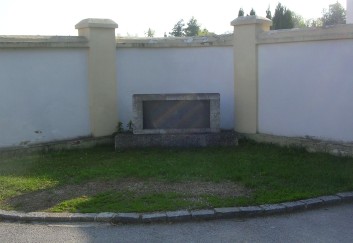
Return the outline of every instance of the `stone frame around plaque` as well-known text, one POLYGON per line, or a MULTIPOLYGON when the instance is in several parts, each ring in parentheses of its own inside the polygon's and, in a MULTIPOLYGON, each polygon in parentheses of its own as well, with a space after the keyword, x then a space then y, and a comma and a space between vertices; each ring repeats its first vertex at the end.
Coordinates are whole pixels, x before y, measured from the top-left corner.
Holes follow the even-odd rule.
POLYGON ((133 134, 157 134, 190 133, 216 133, 220 132, 220 93, 185 93, 183 94, 133 94, 133 121, 134 127, 133 134), (161 105, 165 101, 209 101, 209 112, 207 112, 208 118, 206 117, 203 119, 209 119, 208 127, 195 128, 195 127, 187 128, 189 127, 177 128, 170 127, 166 128, 154 128, 152 129, 144 127, 144 103, 149 101, 161 101, 161 105))

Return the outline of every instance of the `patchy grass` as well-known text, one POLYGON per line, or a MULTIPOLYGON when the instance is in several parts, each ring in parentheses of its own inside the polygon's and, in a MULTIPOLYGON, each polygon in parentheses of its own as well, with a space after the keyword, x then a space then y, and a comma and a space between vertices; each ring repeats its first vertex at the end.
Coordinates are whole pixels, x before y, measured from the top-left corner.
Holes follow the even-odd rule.
MULTIPOLYGON (((172 192, 137 194, 130 191, 100 191, 93 195, 84 195, 61 202, 52 208, 48 208, 49 211, 90 212, 111 211, 156 211, 189 208, 200 208, 241 205, 251 205, 280 202, 324 195, 353 190, 353 158, 336 157, 321 153, 308 153, 303 150, 294 148, 281 148, 273 145, 261 144, 243 140, 238 147, 228 148, 182 149, 146 149, 115 152, 113 148, 107 146, 71 151, 54 152, 25 156, 0 158, 0 208, 15 208, 17 206, 6 204, 6 200, 14 197, 28 194, 41 190, 49 190, 67 185, 73 185, 85 183, 92 181, 107 181, 129 179, 161 181, 165 183, 188 181, 213 182, 233 182, 251 190, 250 196, 234 197, 225 197, 209 194, 199 196, 197 200, 186 194, 172 192)), ((17 207, 20 211, 26 209, 22 207, 17 207)))
POLYGON ((188 197, 182 194, 175 193, 171 192, 167 193, 156 193, 144 195, 137 195, 131 192, 128 191, 124 192, 107 192, 99 194, 93 197, 83 197, 70 200, 62 203, 52 208, 52 211, 57 212, 67 211, 88 213, 97 212, 97 207, 103 212, 113 212, 117 210, 124 212, 134 212, 163 211, 176 210, 182 208, 186 209, 203 208, 209 207, 207 200, 196 200, 192 197, 188 197))

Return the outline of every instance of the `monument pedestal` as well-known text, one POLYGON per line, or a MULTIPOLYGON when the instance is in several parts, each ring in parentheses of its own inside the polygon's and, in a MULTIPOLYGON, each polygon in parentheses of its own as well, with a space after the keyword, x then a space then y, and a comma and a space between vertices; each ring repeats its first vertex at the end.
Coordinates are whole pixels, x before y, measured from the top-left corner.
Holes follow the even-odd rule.
POLYGON ((238 145, 238 138, 235 132, 231 131, 223 131, 219 133, 206 133, 184 134, 137 134, 125 133, 117 134, 115 138, 115 149, 117 150, 133 148, 166 147, 173 148, 207 147, 215 147, 234 146, 238 145))

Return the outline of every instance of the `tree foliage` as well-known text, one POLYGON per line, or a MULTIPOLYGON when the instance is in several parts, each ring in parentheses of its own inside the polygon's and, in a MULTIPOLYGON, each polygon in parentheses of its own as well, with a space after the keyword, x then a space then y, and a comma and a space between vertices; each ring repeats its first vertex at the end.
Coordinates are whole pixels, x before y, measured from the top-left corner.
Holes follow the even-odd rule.
POLYGON ((198 34, 198 36, 212 36, 216 34, 214 33, 209 31, 205 28, 204 28, 200 30, 198 34))
POLYGON ((148 37, 154 37, 155 33, 155 31, 150 28, 149 28, 147 32, 145 32, 145 35, 148 37))
POLYGON ((321 27, 323 25, 322 22, 322 18, 317 18, 319 19, 309 19, 305 21, 306 26, 309 27, 321 27))
POLYGON ((179 20, 177 24, 173 27, 172 32, 169 33, 170 35, 175 37, 192 36, 203 36, 212 35, 215 33, 210 32, 205 28, 201 29, 201 27, 198 23, 196 19, 193 16, 186 25, 186 26, 184 29, 185 23, 184 25, 183 19, 179 20))
POLYGON ((292 11, 292 18, 294 26, 294 28, 303 28, 308 27, 305 20, 304 19, 301 15, 297 14, 296 13, 292 11))
POLYGON ((270 19, 271 21, 272 19, 272 14, 269 6, 268 9, 266 11, 266 18, 270 19))
POLYGON ((338 2, 337 2, 334 4, 329 5, 329 9, 327 10, 325 9, 323 10, 322 23, 325 26, 330 25, 341 24, 345 24, 346 22, 346 14, 345 10, 342 5, 338 2))
POLYGON ((178 24, 175 24, 172 30, 173 31, 169 33, 169 34, 176 37, 180 37, 185 36, 184 31, 184 27, 185 25, 183 19, 180 20, 176 23, 178 24))
POLYGON ((275 10, 275 13, 272 19, 273 23, 273 28, 274 30, 281 29, 290 29, 294 27, 294 23, 292 13, 290 10, 285 7, 280 3, 279 2, 275 10))
POLYGON ((243 8, 240 8, 238 13, 238 17, 243 17, 245 13, 244 12, 243 8))
POLYGON ((197 20, 193 17, 192 17, 187 24, 187 26, 184 30, 185 36, 197 36, 199 34, 200 30, 200 26, 197 22, 197 20))

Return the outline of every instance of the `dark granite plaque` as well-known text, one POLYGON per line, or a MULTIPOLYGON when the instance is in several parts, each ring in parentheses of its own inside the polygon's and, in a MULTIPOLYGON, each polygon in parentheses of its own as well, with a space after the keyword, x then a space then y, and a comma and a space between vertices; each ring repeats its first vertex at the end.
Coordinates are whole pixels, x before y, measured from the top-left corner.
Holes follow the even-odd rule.
POLYGON ((143 101, 143 129, 197 129, 210 128, 210 100, 153 100, 151 101, 143 101))
POLYGON ((180 94, 133 94, 133 114, 134 134, 168 134, 187 133, 191 134, 198 133, 216 133, 220 132, 220 95, 216 93, 184 93, 180 94))

